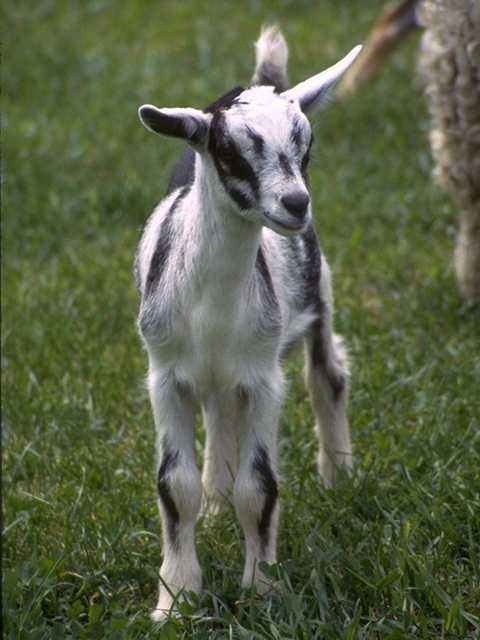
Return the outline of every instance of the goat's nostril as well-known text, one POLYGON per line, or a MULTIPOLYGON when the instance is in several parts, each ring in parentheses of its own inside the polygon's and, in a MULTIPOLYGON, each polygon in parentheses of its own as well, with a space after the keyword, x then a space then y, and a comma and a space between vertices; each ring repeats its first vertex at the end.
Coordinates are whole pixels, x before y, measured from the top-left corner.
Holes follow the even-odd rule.
POLYGON ((295 191, 281 197, 281 201, 282 205, 286 208, 289 213, 297 217, 305 215, 308 206, 310 201, 309 195, 303 191, 295 191))

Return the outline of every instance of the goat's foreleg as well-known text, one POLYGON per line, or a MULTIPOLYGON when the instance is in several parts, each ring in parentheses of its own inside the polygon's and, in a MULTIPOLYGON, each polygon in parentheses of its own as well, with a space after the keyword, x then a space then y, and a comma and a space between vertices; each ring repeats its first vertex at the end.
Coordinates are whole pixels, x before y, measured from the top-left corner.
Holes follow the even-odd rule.
POLYGON ((196 553, 194 537, 196 519, 199 511, 202 491, 200 475, 195 461, 194 442, 194 413, 193 402, 189 391, 177 384, 170 373, 155 368, 150 362, 149 389, 157 431, 159 454, 158 481, 159 506, 162 523, 163 547, 163 561, 160 571, 159 597, 157 606, 151 616, 155 620, 162 618, 170 609, 176 596, 183 591, 201 591, 201 572, 196 553))
POLYGON ((270 563, 275 562, 278 515, 279 515, 277 473, 277 440, 278 422, 283 392, 283 378, 279 369, 267 384, 257 385, 254 391, 246 393, 240 426, 241 440, 239 468, 234 487, 234 502, 237 514, 245 534, 246 554, 242 585, 247 588, 253 584, 261 594, 271 589, 271 582, 260 570, 259 563, 263 561, 270 563))

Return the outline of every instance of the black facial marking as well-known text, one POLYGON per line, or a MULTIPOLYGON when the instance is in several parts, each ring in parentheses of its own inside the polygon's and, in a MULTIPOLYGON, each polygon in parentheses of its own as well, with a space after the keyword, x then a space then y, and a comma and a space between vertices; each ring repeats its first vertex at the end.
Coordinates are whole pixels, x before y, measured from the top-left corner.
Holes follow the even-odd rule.
POLYGON ((279 153, 279 160, 280 166, 285 175, 290 177, 294 176, 294 172, 287 157, 285 153, 279 153))
POLYGON ((301 171, 302 175, 305 175, 307 170, 308 164, 310 158, 309 149, 303 156, 301 162, 301 171))
MULTIPOLYGON (((215 113, 212 120, 209 142, 209 150, 213 159, 219 176, 224 186, 229 193, 233 186, 231 178, 247 184, 254 195, 258 195, 259 185, 259 180, 257 175, 253 168, 241 152, 237 145, 227 132, 224 113, 220 111, 215 113)), ((231 194, 233 199, 235 200, 235 196, 231 194)))
POLYGON ((253 474, 260 480, 260 489, 265 495, 265 502, 258 523, 258 533, 260 540, 261 550, 264 554, 269 542, 271 518, 278 498, 278 489, 276 480, 270 465, 269 454, 264 446, 258 446, 252 466, 253 474))
MULTIPOLYGON (((174 168, 167 190, 167 195, 180 187, 193 184, 194 179, 195 159, 195 152, 188 144, 184 152, 177 162, 174 168)), ((229 108, 236 97, 244 91, 244 87, 238 86, 233 88, 215 100, 203 110, 207 113, 213 113, 220 109, 229 108)))
POLYGON ((223 149, 221 152, 221 157, 228 169, 229 176, 248 183, 255 195, 258 192, 259 184, 258 176, 250 164, 241 153, 236 144, 231 140, 223 149))
POLYGON ((226 128, 224 115, 221 112, 218 117, 214 116, 210 140, 210 150, 221 178, 234 178, 248 183, 255 194, 258 190, 258 179, 257 175, 236 144, 228 134, 226 128))
POLYGON ((227 190, 232 199, 236 202, 240 209, 244 210, 252 207, 252 203, 250 199, 238 189, 230 185, 227 190))
POLYGON ((295 120, 291 131, 290 136, 292 142, 298 150, 301 148, 303 139, 303 128, 300 120, 295 120))
POLYGON ((178 465, 179 451, 172 451, 169 446, 164 444, 164 451, 158 474, 157 484, 159 497, 162 503, 166 515, 167 525, 167 533, 171 544, 174 548, 178 546, 178 535, 179 513, 171 494, 168 480, 168 476, 173 469, 178 465))
POLYGON ((145 287, 145 297, 149 296, 155 285, 159 282, 170 251, 172 226, 172 217, 176 209, 181 201, 190 190, 190 186, 188 185, 182 188, 173 202, 163 221, 159 230, 158 241, 151 259, 145 287))
POLYGON ((307 174, 308 169, 308 165, 310 158, 310 153, 313 142, 313 134, 310 139, 309 145, 307 150, 302 157, 301 164, 301 173, 304 180, 308 188, 309 183, 308 172, 307 174))
POLYGON ((264 154, 264 147, 265 143, 263 137, 255 132, 249 127, 247 127, 247 133, 250 139, 252 140, 256 154, 262 158, 264 154))

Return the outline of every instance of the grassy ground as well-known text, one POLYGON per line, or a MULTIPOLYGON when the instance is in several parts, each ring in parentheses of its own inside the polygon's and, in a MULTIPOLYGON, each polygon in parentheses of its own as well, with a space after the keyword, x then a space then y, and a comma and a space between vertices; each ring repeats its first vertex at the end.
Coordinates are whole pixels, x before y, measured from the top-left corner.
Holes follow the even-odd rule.
POLYGON ((319 231, 335 275, 338 330, 347 337, 354 363, 350 410, 357 461, 356 477, 330 492, 319 485, 314 462, 316 444, 298 358, 288 364, 290 390, 281 425, 283 451, 279 556, 280 595, 264 601, 238 589, 242 558, 241 533, 232 513, 209 529, 198 525, 199 554, 205 571, 206 590, 194 607, 185 606, 184 617, 154 629, 147 616, 155 601, 161 552, 155 490, 152 418, 142 384, 146 361, 134 329, 137 301, 130 268, 141 224, 164 189, 179 145, 150 136, 137 121, 136 108, 145 101, 167 106, 201 106, 235 83, 248 81, 254 63, 251 44, 264 20, 279 20, 291 45, 291 80, 299 81, 337 59, 363 38, 382 1, 154 1, 15 2, 3 2, 4 79, 2 403, 4 459, 3 629, 8 639, 71 638, 392 638, 475 638, 479 634, 480 464, 479 427, 480 321, 478 308, 465 307, 456 292, 451 260, 456 221, 455 207, 431 186, 426 112, 414 80, 416 40, 412 39, 372 85, 347 105, 335 107, 315 118, 316 148, 311 177, 319 231))

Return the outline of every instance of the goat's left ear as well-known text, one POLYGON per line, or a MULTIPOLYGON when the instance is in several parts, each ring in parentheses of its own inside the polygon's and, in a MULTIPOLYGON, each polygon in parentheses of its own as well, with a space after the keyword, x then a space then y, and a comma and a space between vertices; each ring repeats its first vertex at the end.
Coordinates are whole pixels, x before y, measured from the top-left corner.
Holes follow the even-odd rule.
POLYGON ((290 99, 298 100, 301 108, 303 112, 307 113, 318 108, 327 97, 333 87, 350 66, 361 51, 362 46, 358 45, 346 56, 341 60, 331 67, 320 73, 300 83, 288 90, 282 93, 281 95, 290 99))
POLYGON ((140 107, 138 111, 139 117, 146 128, 156 133, 183 139, 197 149, 201 149, 204 145, 207 138, 211 117, 211 115, 192 108, 164 108, 160 109, 152 105, 147 104, 140 107))

